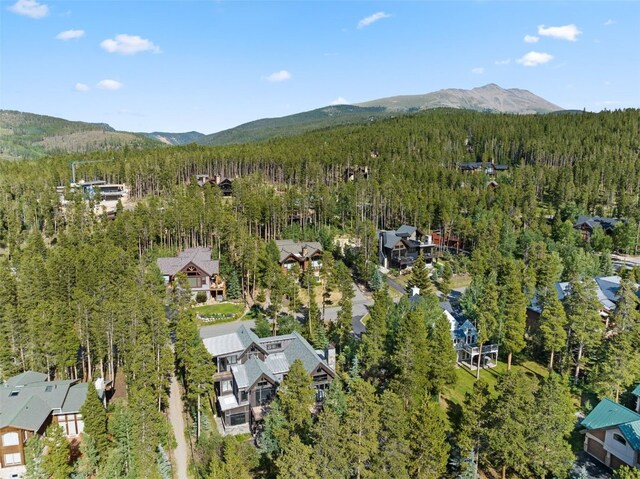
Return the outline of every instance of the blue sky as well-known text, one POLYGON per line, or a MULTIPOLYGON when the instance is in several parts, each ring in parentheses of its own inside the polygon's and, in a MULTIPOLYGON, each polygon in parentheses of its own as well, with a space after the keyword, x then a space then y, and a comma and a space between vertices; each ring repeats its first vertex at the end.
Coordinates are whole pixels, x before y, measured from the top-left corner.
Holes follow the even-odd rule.
POLYGON ((640 107, 640 2, 522 1, 404 1, 384 2, 360 1, 155 1, 151 0, 115 1, 0 0, 0 107, 92 122, 105 122, 118 129, 132 131, 200 131, 207 134, 260 118, 282 116, 339 102, 355 103, 398 94, 419 94, 446 88, 471 88, 494 82, 505 88, 525 88, 564 108, 593 110, 640 107))

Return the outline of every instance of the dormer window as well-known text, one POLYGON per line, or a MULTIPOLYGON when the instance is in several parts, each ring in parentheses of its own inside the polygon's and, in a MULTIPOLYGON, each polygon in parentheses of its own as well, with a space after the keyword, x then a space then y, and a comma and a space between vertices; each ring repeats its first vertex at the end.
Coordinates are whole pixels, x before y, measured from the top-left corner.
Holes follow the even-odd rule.
POLYGON ((9 396, 11 397, 15 397, 19 395, 19 391, 15 390, 11 392, 9 396))
POLYGON ((626 447, 627 443, 625 438, 619 434, 615 433, 613 435, 613 439, 626 447))

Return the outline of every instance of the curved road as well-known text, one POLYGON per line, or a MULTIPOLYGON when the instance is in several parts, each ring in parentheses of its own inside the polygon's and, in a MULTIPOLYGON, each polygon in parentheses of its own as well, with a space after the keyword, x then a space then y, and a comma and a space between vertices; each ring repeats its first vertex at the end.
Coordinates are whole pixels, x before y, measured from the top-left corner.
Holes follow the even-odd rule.
POLYGON ((180 388, 174 374, 171 379, 169 405, 169 417, 174 433, 177 445, 173 452, 174 473, 174 477, 178 479, 188 479, 188 450, 185 435, 185 428, 183 412, 184 411, 180 388))

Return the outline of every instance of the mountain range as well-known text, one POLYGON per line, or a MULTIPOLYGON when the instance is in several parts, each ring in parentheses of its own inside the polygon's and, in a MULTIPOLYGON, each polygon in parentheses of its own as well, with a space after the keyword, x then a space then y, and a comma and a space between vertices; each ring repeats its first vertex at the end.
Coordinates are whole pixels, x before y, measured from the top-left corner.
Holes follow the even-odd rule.
POLYGON ((191 143, 207 145, 225 145, 263 141, 271 138, 291 136, 314 130, 347 124, 360 124, 394 116, 410 114, 427 109, 440 108, 454 108, 496 113, 541 114, 562 111, 561 108, 526 90, 518 89, 504 89, 493 83, 469 90, 457 89, 446 89, 422 95, 408 95, 383 98, 353 105, 333 105, 282 117, 261 119, 208 135, 195 131, 183 133, 156 132, 148 133, 136 133, 117 131, 107 124, 70 121, 48 116, 4 110, 0 110, 0 158, 18 159, 23 158, 36 158, 55 153, 64 152, 78 153, 101 149, 118 149, 125 146, 137 148, 165 145, 181 145, 191 143))

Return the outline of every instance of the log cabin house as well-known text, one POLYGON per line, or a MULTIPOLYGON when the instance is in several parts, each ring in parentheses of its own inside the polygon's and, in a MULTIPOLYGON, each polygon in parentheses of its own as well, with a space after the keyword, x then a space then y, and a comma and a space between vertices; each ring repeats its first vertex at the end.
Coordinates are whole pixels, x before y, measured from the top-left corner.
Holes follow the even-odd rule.
POLYGON ((322 267, 322 245, 318 242, 298 242, 294 240, 276 240, 275 242, 279 249, 280 254, 279 259, 279 263, 285 271, 290 271, 297 264, 302 272, 310 269, 314 272, 314 276, 319 277, 319 272, 322 267))
POLYGON ((204 292, 206 296, 207 300, 212 299, 223 301, 226 297, 226 283, 219 273, 219 260, 211 260, 211 248, 190 248, 181 252, 175 257, 166 257, 157 259, 157 263, 166 284, 172 283, 178 273, 184 273, 187 277, 194 298, 199 292, 204 292))

